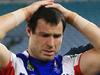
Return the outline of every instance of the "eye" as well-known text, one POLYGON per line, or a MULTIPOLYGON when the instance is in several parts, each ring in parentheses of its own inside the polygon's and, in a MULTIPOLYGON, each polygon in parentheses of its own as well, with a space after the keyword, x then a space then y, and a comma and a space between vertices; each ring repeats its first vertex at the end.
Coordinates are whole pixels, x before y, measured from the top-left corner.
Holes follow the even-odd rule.
POLYGON ((61 34, 56 34, 52 36, 55 38, 60 38, 61 36, 61 34))
POLYGON ((51 36, 48 34, 42 34, 42 37, 46 37, 44 38, 51 36))

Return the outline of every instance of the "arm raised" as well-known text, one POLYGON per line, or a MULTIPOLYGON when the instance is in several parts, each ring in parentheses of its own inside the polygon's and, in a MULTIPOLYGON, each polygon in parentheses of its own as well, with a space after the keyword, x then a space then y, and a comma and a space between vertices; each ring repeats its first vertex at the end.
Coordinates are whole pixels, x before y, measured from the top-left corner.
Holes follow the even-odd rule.
POLYGON ((20 22, 21 24, 24 20, 28 20, 33 13, 34 15, 34 12, 38 10, 39 7, 44 6, 48 4, 51 4, 52 2, 52 0, 47 0, 49 1, 39 1, 32 4, 26 7, 22 8, 10 13, 0 16, 0 38, 2 39, 5 35, 5 34, 16 27, 20 25, 20 22))
MULTIPOLYGON (((47 0, 49 1, 41 1, 35 2, 32 4, 26 7, 22 8, 10 13, 0 16, 0 39, 3 39, 6 34, 6 33, 20 25, 20 22, 21 24, 24 20, 28 20, 32 14, 35 14, 33 13, 37 11, 39 7, 44 6, 48 4, 50 4, 54 1, 50 0, 47 0)), ((7 46, 4 46, 4 45, 0 43, 0 65, 4 66, 7 65, 9 61, 11 56, 11 52, 5 47, 7 46)))
POLYGON ((50 8, 51 7, 56 9, 61 12, 64 16, 66 20, 66 22, 67 22, 73 26, 79 31, 87 38, 88 38, 88 39, 95 48, 96 50, 100 52, 100 28, 98 27, 93 23, 87 20, 78 14, 72 11, 65 8, 61 5, 57 3, 53 3, 50 5, 45 6, 48 8, 50 8))

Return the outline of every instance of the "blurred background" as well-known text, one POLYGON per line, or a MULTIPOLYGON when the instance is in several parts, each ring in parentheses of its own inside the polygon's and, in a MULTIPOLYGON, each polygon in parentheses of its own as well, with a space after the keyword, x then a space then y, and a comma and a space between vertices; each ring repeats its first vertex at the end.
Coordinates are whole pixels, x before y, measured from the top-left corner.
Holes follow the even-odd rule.
MULTIPOLYGON (((100 25, 100 0, 55 0, 55 1, 60 3, 61 4, 65 7, 69 9, 78 13, 85 18, 98 25, 99 27, 100 25)), ((26 33, 25 30, 26 22, 23 22, 22 25, 21 25, 7 34, 5 38, 1 41, 0 42, 1 42, 6 45, 8 49, 15 53, 21 52, 27 49, 28 42, 28 38, 26 33)), ((59 54, 63 55, 67 53, 67 52, 73 48, 75 48, 87 45, 89 42, 88 40, 75 29, 71 26, 67 24, 65 25, 67 25, 64 35, 63 43, 60 51, 59 54)), ((0 0, 0 15, 7 14, 5 13, 11 12, 18 9, 26 6, 37 0, 0 0)))

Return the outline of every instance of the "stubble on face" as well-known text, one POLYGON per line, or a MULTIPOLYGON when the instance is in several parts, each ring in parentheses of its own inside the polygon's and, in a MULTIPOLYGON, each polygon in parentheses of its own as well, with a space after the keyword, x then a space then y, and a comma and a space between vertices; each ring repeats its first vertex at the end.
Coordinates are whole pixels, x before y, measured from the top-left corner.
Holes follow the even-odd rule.
POLYGON ((40 19, 39 21, 38 19, 37 26, 35 34, 32 34, 31 37, 31 42, 30 46, 31 52, 31 56, 32 56, 40 60, 46 61, 49 60, 53 60, 55 56, 58 52, 59 50, 60 45, 61 47, 63 32, 62 22, 59 22, 59 24, 54 26, 51 26, 50 23, 45 22, 43 19, 40 19))

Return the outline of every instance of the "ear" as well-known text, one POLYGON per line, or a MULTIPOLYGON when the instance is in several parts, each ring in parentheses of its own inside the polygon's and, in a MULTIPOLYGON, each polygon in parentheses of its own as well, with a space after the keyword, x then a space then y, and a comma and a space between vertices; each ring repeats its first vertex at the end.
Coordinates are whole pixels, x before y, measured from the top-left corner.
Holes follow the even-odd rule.
POLYGON ((30 28, 28 27, 26 27, 26 32, 28 36, 31 36, 32 32, 30 28))

